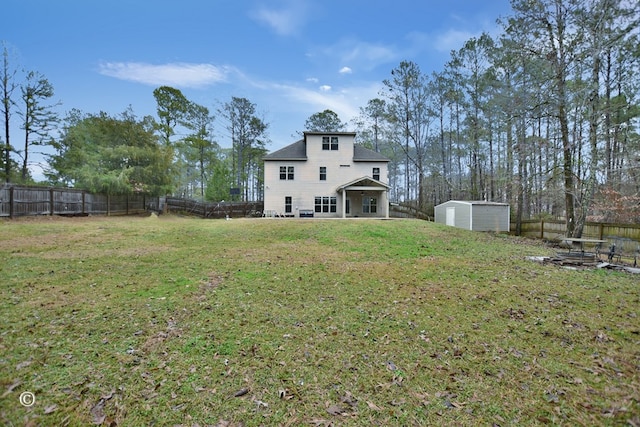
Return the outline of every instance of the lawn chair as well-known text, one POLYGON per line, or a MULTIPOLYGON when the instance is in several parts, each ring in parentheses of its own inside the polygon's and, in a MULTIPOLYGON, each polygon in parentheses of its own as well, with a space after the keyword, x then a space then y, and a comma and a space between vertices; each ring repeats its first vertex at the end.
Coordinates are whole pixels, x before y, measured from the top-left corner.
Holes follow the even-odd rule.
POLYGON ((611 261, 612 263, 614 258, 617 258, 617 262, 619 263, 622 255, 618 249, 617 251, 617 247, 615 241, 609 248, 608 256, 608 260, 611 264, 611 261))

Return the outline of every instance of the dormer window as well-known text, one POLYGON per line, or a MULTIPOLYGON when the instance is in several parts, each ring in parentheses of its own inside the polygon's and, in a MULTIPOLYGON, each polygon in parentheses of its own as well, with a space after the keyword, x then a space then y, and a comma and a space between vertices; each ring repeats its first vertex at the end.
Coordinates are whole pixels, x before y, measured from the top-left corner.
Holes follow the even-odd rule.
POLYGON ((326 150, 337 151, 338 149, 338 137, 336 136, 323 136, 322 139, 322 150, 326 150))

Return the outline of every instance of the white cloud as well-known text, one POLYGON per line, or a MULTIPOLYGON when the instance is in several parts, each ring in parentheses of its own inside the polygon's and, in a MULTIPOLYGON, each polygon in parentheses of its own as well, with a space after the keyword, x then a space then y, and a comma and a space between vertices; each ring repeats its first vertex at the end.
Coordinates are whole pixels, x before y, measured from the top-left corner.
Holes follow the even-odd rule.
MULTIPOLYGON (((358 69, 370 70, 382 64, 392 63, 398 60, 402 53, 396 48, 390 45, 378 44, 351 39, 344 39, 334 45, 321 47, 316 51, 307 55, 311 58, 318 58, 317 61, 324 61, 328 58, 341 64, 348 63, 357 66, 358 69)), ((353 70, 349 67, 344 67, 340 69, 340 73, 348 73, 353 70)))
POLYGON ((267 25, 274 30, 277 34, 285 36, 296 34, 300 28, 304 25, 309 14, 309 8, 306 2, 301 0, 290 0, 280 9, 269 8, 265 6, 250 12, 250 16, 257 21, 267 25))
POLYGON ((227 75, 231 70, 227 67, 220 67, 209 64, 173 63, 159 65, 135 62, 107 62, 99 65, 99 73, 103 75, 119 79, 156 86, 163 85, 193 88, 203 87, 217 83, 226 81, 227 75))
POLYGON ((450 29, 440 34, 435 37, 434 46, 435 49, 442 52, 448 52, 460 49, 467 41, 473 37, 477 37, 482 33, 473 33, 471 32, 453 29, 450 29))
POLYGON ((319 90, 323 92, 327 92, 331 90, 331 86, 327 85, 321 85, 319 88, 319 90))
MULTIPOLYGON (((327 109, 336 112, 342 121, 348 122, 359 114, 359 110, 361 106, 366 105, 367 101, 377 96, 381 88, 381 83, 376 82, 368 86, 355 86, 346 88, 336 91, 321 91, 313 90, 297 86, 276 84, 272 85, 273 91, 283 97, 287 105, 293 105, 308 106, 308 115, 327 109)), ((278 97, 270 97, 274 100, 278 97)))
POLYGON ((312 83, 318 83, 319 81, 319 79, 314 77, 309 77, 311 78, 307 78, 306 81, 312 83))
POLYGON ((350 67, 344 66, 346 67, 342 67, 339 71, 340 74, 350 74, 352 73, 352 69, 350 67))

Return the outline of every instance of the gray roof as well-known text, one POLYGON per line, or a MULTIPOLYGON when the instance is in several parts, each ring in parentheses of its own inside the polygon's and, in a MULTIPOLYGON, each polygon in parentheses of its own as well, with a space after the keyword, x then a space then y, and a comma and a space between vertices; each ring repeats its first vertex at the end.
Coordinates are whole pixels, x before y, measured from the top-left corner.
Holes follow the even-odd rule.
POLYGON ((372 150, 371 150, 359 145, 354 145, 354 154, 353 161, 383 161, 388 162, 390 160, 381 154, 372 150))
MULTIPOLYGON (((289 161, 303 161, 307 160, 306 149, 306 143, 304 139, 302 139, 274 152, 268 154, 263 157, 263 160, 268 161, 276 160, 280 161, 284 160, 289 161)), ((361 146, 359 145, 354 145, 354 150, 353 161, 379 161, 386 162, 390 161, 389 159, 379 153, 361 146)))
POLYGON ((443 205, 447 203, 459 203, 471 205, 479 205, 500 206, 509 206, 509 204, 508 203, 496 202, 477 200, 449 200, 449 201, 441 203, 441 205, 443 205))
POLYGON ((270 153, 263 157, 263 160, 307 160, 306 151, 306 141, 302 139, 272 153, 270 153))

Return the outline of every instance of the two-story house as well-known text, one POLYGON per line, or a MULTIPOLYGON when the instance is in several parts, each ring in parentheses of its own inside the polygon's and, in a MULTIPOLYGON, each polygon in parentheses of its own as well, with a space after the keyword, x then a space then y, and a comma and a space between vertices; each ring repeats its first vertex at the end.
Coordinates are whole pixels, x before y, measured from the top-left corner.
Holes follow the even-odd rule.
POLYGON ((326 217, 369 217, 388 218, 389 210, 388 159, 376 152, 354 144, 356 134, 352 132, 304 132, 303 139, 265 156, 264 161, 264 203, 265 215, 303 216, 326 217))

